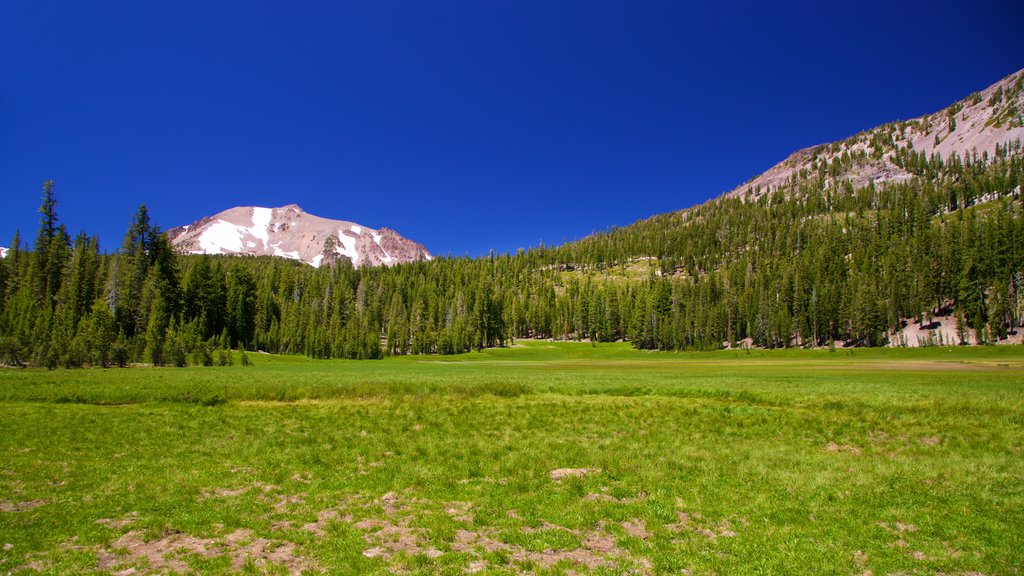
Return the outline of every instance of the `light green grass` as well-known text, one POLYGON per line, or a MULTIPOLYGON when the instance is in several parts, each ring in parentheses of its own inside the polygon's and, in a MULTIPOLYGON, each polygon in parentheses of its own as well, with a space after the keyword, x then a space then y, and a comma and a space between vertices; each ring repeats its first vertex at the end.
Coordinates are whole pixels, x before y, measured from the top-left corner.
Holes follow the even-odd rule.
POLYGON ((405 357, 376 362, 324 361, 251 354, 251 367, 54 371, 8 369, 0 373, 0 509, 0 573, 159 573, 186 566, 198 573, 448 573, 533 573, 854 574, 1020 574, 1024 559, 1024 350, 1009 347, 960 349, 671 353, 642 353, 621 345, 523 342, 514 347, 452 357, 405 357), (554 481, 549 473, 559 468, 588 469, 588 474, 554 481))

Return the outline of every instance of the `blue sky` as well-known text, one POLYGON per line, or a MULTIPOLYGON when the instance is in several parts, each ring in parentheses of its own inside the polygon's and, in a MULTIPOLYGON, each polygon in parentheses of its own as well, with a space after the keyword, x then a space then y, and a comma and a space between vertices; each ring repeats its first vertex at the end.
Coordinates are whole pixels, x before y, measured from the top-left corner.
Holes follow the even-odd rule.
POLYGON ((171 228, 237 205, 299 205, 316 215, 393 228, 437 254, 479 255, 569 239, 704 201, 738 185, 802 147, 841 138, 885 122, 933 112, 1024 67, 1023 6, 1019 1, 788 3, 474 1, 268 2, 176 2, 11 0, 0 5, 0 245, 7 245, 16 228, 27 240, 35 236, 41 184, 48 177, 57 181, 58 213, 71 232, 99 234, 104 250, 116 249, 138 204, 146 203, 158 225, 171 228))

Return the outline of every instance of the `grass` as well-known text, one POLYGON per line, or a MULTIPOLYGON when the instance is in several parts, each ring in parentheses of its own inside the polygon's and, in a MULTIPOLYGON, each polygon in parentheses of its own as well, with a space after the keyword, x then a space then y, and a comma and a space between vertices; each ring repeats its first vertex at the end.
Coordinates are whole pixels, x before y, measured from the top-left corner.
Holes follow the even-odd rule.
POLYGON ((0 573, 160 573, 178 570, 211 573, 464 574, 660 573, 725 574, 1020 574, 1024 552, 1024 350, 1012 347, 898 350, 740 351, 688 354, 637 352, 624 345, 527 342, 508 348, 450 357, 405 357, 376 362, 324 361, 253 354, 251 367, 55 371, 7 369, 0 379, 0 573), (551 472, 570 469, 557 481, 551 472))

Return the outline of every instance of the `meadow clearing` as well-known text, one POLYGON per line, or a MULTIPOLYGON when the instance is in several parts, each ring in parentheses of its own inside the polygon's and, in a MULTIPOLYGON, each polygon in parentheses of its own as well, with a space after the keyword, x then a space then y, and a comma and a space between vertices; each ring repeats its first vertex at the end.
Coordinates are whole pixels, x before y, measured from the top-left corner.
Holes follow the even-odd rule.
POLYGON ((452 357, 400 357, 377 361, 334 361, 252 354, 252 366, 60 370, 2 369, 0 377, 0 574, 302 573, 501 574, 1020 574, 1024 565, 1024 350, 1018 347, 647 353, 622 345, 533 342, 452 357))

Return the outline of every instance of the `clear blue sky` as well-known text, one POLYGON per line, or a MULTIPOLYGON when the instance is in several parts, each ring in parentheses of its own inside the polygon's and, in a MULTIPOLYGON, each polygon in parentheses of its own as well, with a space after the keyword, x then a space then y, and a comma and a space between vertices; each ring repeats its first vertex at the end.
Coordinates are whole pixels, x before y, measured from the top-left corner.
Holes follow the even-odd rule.
POLYGON ((29 241, 36 233, 41 183, 56 180, 59 215, 70 231, 99 234, 104 250, 116 249, 138 204, 145 203, 162 228, 183 224, 237 205, 277 206, 295 202, 316 215, 395 229, 437 254, 478 255, 561 241, 705 201, 760 173, 798 148, 844 137, 888 121, 933 112, 1024 67, 1024 3, 1013 1, 788 3, 488 1, 436 2, 377 0, 354 2, 79 1, 11 0, 0 3, 0 243, 7 246, 16 227, 29 241))

